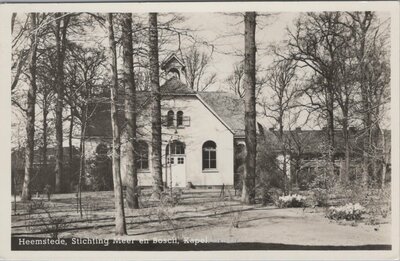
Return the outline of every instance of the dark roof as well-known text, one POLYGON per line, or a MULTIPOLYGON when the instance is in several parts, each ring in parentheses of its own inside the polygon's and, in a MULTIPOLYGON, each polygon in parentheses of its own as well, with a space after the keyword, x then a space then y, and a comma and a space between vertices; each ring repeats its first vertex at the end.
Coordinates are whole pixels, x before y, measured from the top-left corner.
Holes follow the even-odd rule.
MULTIPOLYGON (((22 149, 12 151, 11 156, 12 167, 18 169, 22 169, 26 166, 24 166, 25 162, 25 152, 24 148, 20 148, 22 149)), ((55 164, 56 156, 56 148, 54 147, 48 147, 47 149, 48 165, 55 164)), ((42 153, 42 149, 35 149, 34 152, 34 164, 38 164, 42 163, 42 159, 43 155, 42 153)), ((64 163, 68 163, 69 159, 69 147, 63 147, 63 155, 64 163)), ((74 146, 73 147, 73 157, 76 159, 79 155, 79 149, 74 146)))
POLYGON ((185 84, 181 82, 178 78, 175 77, 171 77, 173 78, 168 79, 160 88, 161 95, 196 95, 196 92, 185 84))
MULTIPOLYGON (((228 127, 234 131, 235 135, 244 135, 244 105, 241 99, 232 94, 223 92, 203 92, 197 93, 179 80, 178 78, 173 77, 166 81, 160 88, 162 97, 175 96, 194 96, 199 95, 202 100, 228 125, 228 127)), ((89 115, 92 114, 92 116, 89 120, 87 128, 86 136, 93 137, 111 137, 112 131, 111 127, 109 98, 99 98, 100 102, 93 102, 89 107, 89 115)), ((148 110, 148 102, 151 97, 151 93, 147 91, 136 92, 138 113, 139 114, 143 113, 148 110)), ((124 108, 123 95, 121 95, 120 100, 117 105, 119 111, 120 119, 124 120, 123 113, 124 108)), ((120 126, 124 127, 124 122, 122 122, 120 126)))
POLYGON ((160 68, 163 70, 165 70, 167 65, 173 60, 175 60, 180 64, 181 64, 182 67, 184 67, 184 63, 175 53, 171 53, 170 55, 165 58, 161 64, 160 68))
POLYGON ((235 135, 244 135, 244 102, 239 98, 233 94, 224 92, 198 92, 199 96, 209 105, 211 109, 215 111, 218 116, 234 131, 235 135))
MULTIPOLYGON (((322 152, 327 152, 327 148, 326 145, 328 144, 327 131, 325 130, 295 130, 287 131, 284 131, 284 139, 289 146, 292 153, 302 152, 301 154, 317 155, 321 155, 322 152)), ((361 155, 363 148, 362 144, 363 140, 363 132, 359 130, 349 131, 349 138, 350 150, 352 155, 361 155)), ((282 143, 278 140, 278 131, 264 130, 264 136, 259 138, 263 138, 264 145, 268 147, 272 151, 278 152, 282 151, 282 143)), ((335 147, 335 155, 342 156, 345 151, 345 143, 343 131, 339 129, 334 131, 335 147)), ((387 145, 390 146, 391 134, 390 130, 385 130, 385 136, 387 145)))
MULTIPOLYGON (((105 98, 100 98, 96 101, 89 103, 88 115, 91 115, 88 121, 86 132, 86 136, 93 137, 102 137, 111 138, 112 134, 111 118, 110 109, 110 101, 109 97, 105 98)), ((140 114, 142 110, 147 110, 147 105, 151 98, 150 92, 144 91, 136 92, 137 108, 137 113, 140 114)), ((120 126, 123 128, 125 123, 124 120, 124 100, 122 94, 118 103, 117 104, 118 114, 120 122, 120 126)))

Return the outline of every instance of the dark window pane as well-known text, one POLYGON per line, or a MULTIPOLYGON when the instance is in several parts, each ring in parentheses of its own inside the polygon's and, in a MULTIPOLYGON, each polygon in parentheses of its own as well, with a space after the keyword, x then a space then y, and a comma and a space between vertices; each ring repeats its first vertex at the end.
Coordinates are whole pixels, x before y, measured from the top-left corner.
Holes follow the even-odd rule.
POLYGON ((210 168, 216 168, 216 160, 210 160, 210 168))
POLYGON ((216 160, 216 151, 214 150, 212 151, 210 151, 210 159, 216 160))
POLYGON ((142 162, 142 169, 148 169, 149 167, 148 159, 147 161, 145 158, 142 162))
POLYGON ((138 141, 137 146, 137 156, 136 161, 137 159, 137 168, 140 169, 148 169, 148 146, 146 142, 142 141, 138 141))
POLYGON ((203 154, 202 152, 203 160, 203 169, 215 169, 216 167, 216 143, 213 141, 207 141, 203 144, 202 148, 203 154))
POLYGON ((177 126, 182 126, 183 124, 183 113, 182 111, 178 111, 177 114, 177 126))
POLYGON ((167 126, 173 126, 174 116, 174 112, 172 111, 168 111, 167 116, 167 126))
POLYGON ((208 169, 209 167, 209 161, 203 158, 203 169, 208 169))
POLYGON ((205 151, 203 151, 203 160, 208 160, 209 158, 209 152, 205 151))

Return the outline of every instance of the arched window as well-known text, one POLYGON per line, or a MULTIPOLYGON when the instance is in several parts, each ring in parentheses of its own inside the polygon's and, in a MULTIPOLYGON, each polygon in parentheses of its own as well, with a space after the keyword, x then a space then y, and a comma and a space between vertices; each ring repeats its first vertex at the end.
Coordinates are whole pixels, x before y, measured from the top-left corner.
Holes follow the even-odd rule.
POLYGON ((177 126, 183 126, 183 113, 182 111, 178 111, 177 114, 177 126))
POLYGON ((172 68, 168 71, 168 75, 169 77, 167 78, 171 78, 174 77, 180 79, 180 73, 178 69, 176 68, 172 68))
POLYGON ((167 126, 170 127, 174 125, 174 113, 171 109, 169 112, 168 110, 167 117, 167 126))
POLYGON ((148 169, 149 167, 149 153, 148 144, 144 141, 139 141, 137 142, 137 146, 136 153, 137 151, 136 157, 137 169, 148 169))
MULTIPOLYGON (((171 144, 171 155, 181 155, 185 154, 185 144, 183 142, 177 141, 173 141, 171 144)), ((167 145, 166 148, 166 153, 168 156, 170 151, 169 149, 169 145, 167 145)))
POLYGON ((100 143, 96 148, 96 154, 99 156, 107 156, 109 150, 106 144, 102 143, 100 143))
POLYGON ((207 141, 203 144, 202 151, 202 162, 203 170, 208 169, 216 169, 216 162, 217 164, 216 155, 216 143, 212 141, 207 141))

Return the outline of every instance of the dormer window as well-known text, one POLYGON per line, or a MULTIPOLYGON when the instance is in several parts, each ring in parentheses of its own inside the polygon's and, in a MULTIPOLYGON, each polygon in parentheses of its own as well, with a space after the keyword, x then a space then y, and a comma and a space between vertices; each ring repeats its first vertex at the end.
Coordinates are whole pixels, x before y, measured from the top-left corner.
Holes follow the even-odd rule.
POLYGON ((178 111, 177 114, 177 127, 183 126, 183 113, 182 111, 178 111))
POLYGON ((168 127, 172 127, 174 124, 174 113, 171 109, 169 112, 168 110, 167 117, 167 125, 168 127))

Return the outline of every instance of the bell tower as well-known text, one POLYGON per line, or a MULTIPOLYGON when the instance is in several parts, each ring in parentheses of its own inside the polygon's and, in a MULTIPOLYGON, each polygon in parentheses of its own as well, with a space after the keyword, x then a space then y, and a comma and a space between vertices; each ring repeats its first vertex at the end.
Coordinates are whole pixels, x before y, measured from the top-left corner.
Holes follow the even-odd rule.
POLYGON ((177 56, 175 53, 173 53, 167 57, 162 63, 161 65, 161 69, 164 70, 167 76, 167 79, 170 79, 174 77, 178 79, 182 82, 186 81, 185 80, 185 66, 183 61, 179 58, 177 56))

